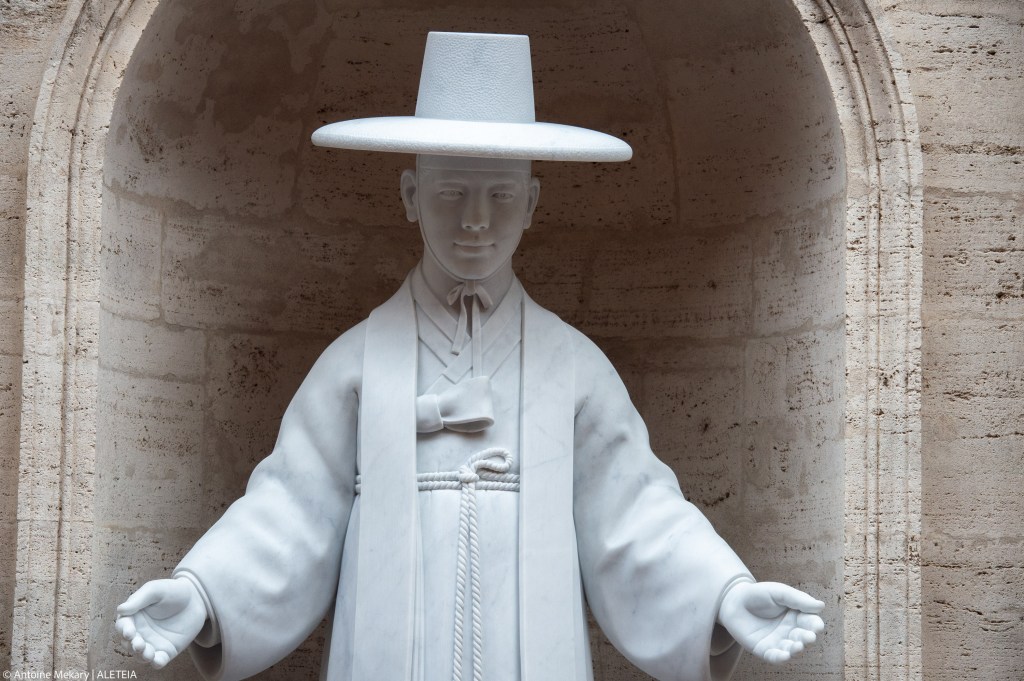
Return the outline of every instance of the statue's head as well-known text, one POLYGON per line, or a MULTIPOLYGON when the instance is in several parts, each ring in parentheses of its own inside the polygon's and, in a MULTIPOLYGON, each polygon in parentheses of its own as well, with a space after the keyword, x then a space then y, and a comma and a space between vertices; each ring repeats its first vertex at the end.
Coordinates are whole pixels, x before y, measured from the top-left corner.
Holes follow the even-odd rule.
POLYGON ((354 119, 324 126, 313 133, 313 142, 320 146, 417 154, 417 169, 403 172, 401 188, 408 219, 419 222, 429 257, 456 279, 485 279, 509 261, 525 229, 529 227, 539 194, 539 182, 530 175, 530 160, 593 161, 625 161, 633 154, 628 144, 609 135, 573 126, 535 122, 530 42, 527 36, 431 32, 427 39, 415 116, 354 119))
POLYGON ((531 162, 519 160, 420 155, 417 159, 416 169, 404 171, 401 178, 401 194, 408 221, 419 223, 425 246, 425 258, 432 258, 441 269, 459 280, 479 280, 488 278, 510 260, 531 220, 539 197, 540 183, 531 173, 531 162))

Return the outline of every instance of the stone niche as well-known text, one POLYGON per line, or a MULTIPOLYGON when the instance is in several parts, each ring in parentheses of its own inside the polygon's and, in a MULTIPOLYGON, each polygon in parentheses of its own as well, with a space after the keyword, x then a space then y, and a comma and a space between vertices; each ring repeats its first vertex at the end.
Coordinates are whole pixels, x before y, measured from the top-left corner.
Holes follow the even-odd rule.
MULTIPOLYGON (((270 451, 288 400, 323 347, 390 295, 419 257, 420 240, 400 208, 397 178, 413 157, 314 148, 309 134, 326 121, 413 112, 426 31, 455 30, 527 33, 532 38, 538 119, 595 127, 630 141, 636 156, 625 164, 533 164, 543 186, 539 210, 515 263, 529 293, 598 342, 619 369, 650 429, 653 448, 677 473, 685 493, 705 512, 761 579, 789 581, 827 599, 829 631, 820 646, 796 665, 781 669, 744 659, 738 678, 837 679, 843 675, 844 339, 844 232, 846 180, 842 135, 828 79, 799 14, 788 0, 761 2, 574 2, 458 4, 252 0, 223 3, 166 0, 157 7, 128 64, 111 118, 103 169, 100 353, 90 659, 97 669, 123 668, 125 661, 112 649, 109 611, 142 581, 166 575, 196 538, 240 495, 253 466, 270 451)), ((260 678, 310 678, 320 666, 321 633, 260 678)), ((593 643, 595 678, 611 681, 642 677, 595 631, 593 643)), ((157 676, 168 681, 196 676, 184 658, 157 676)), ((140 679, 158 675, 138 666, 140 679)))

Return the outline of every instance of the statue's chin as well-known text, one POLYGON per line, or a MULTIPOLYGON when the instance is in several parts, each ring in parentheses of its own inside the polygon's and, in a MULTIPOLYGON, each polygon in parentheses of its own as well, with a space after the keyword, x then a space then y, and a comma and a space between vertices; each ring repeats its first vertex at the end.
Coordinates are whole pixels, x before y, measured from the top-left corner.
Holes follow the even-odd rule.
POLYGON ((453 245, 450 252, 445 254, 444 261, 439 263, 443 270, 452 277, 461 281, 477 281, 484 282, 492 277, 501 270, 503 266, 510 262, 511 257, 504 253, 500 253, 497 247, 491 243, 483 243, 478 245, 466 243, 453 245))

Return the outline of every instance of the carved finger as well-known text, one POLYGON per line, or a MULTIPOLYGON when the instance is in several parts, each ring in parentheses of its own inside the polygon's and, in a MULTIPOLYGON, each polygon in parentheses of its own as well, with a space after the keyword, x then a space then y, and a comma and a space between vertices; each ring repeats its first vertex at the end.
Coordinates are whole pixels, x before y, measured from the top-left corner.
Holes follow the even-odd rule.
POLYGON ((142 636, 137 633, 132 640, 132 648, 135 653, 142 653, 146 647, 146 643, 142 636))
POLYGON ((155 669, 160 669, 167 665, 170 660, 170 656, 164 651, 157 651, 153 658, 152 665, 155 669))
POLYGON ((816 599, 804 592, 782 583, 772 582, 766 582, 765 585, 769 586, 772 600, 779 605, 805 613, 817 614, 823 611, 825 606, 824 602, 816 599))
POLYGON ((154 648, 151 644, 147 643, 142 653, 142 658, 148 662, 152 662, 155 656, 156 652, 154 648))
POLYGON ((813 643, 816 641, 817 637, 815 633, 806 629, 800 628, 794 628, 788 636, 788 638, 795 641, 799 641, 805 645, 813 643))
POLYGON ((801 613, 796 617, 796 626, 800 628, 813 632, 817 634, 823 632, 825 628, 825 624, 821 617, 815 614, 801 613))
POLYGON ((773 648, 765 652, 763 658, 768 662, 772 664, 781 664, 788 661, 791 655, 787 652, 777 648, 773 648))
POLYGON ((115 628, 125 640, 131 641, 137 633, 132 617, 118 617, 115 623, 115 628))

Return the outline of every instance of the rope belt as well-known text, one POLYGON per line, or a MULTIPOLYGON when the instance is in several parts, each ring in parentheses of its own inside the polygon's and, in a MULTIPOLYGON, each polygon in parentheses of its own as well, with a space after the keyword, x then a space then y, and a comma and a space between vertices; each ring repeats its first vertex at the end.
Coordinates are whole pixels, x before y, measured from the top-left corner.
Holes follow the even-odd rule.
MULTIPOLYGON (((465 654, 463 648, 465 597, 469 587, 471 614, 471 646, 473 670, 472 681, 482 681, 482 628, 479 543, 476 490, 519 491, 519 475, 508 473, 512 463, 512 455, 507 449, 495 447, 483 450, 473 455, 456 471, 417 474, 418 491, 461 490, 454 621, 453 681, 462 681, 462 668, 465 654)), ((356 476, 355 494, 361 493, 361 476, 356 476)))

